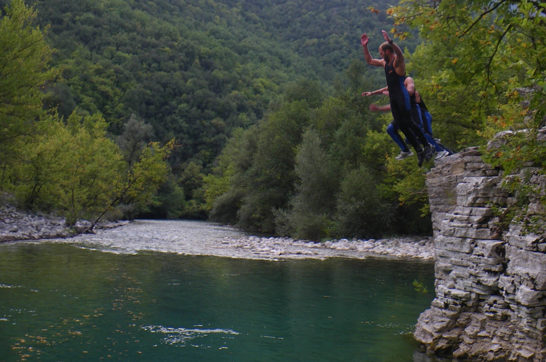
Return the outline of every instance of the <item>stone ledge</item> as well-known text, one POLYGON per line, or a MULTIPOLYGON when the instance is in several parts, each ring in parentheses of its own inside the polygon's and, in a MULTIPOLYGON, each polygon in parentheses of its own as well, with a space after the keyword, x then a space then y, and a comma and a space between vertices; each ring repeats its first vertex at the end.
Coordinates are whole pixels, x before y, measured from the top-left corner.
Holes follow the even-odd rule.
MULTIPOLYGON (((441 354, 453 358, 476 360, 546 361, 546 348, 545 344, 546 320, 544 313, 546 306, 546 249, 544 211, 539 195, 530 195, 526 218, 520 222, 512 222, 507 231, 497 227, 499 220, 491 205, 495 205, 502 210, 517 201, 515 197, 507 193, 501 186, 501 172, 483 163, 478 147, 473 147, 437 161, 435 166, 427 175, 426 184, 428 189, 434 234, 436 284, 436 297, 429 308, 419 317, 414 336, 429 354, 441 354), (526 230, 523 224, 533 217, 533 224, 539 232, 526 230)), ((527 177, 538 190, 545 190, 546 176, 534 167, 520 171, 515 177, 527 177)), ((546 135, 546 126, 540 133, 546 135)))

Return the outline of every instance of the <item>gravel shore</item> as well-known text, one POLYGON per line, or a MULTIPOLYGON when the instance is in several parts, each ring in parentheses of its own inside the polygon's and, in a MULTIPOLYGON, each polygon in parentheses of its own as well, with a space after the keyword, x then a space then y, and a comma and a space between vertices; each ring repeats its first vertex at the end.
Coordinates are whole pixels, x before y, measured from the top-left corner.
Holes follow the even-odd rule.
POLYGON ((0 207, 0 242, 19 241, 43 241, 61 243, 69 243, 98 250, 121 253, 133 253, 149 251, 174 253, 188 255, 207 255, 225 257, 270 260, 301 259, 323 259, 333 257, 340 257, 362 259, 373 257, 396 259, 408 259, 432 262, 434 258, 434 249, 431 237, 399 237, 384 239, 354 240, 345 239, 333 240, 319 243, 282 237, 264 237, 248 235, 234 228, 206 222, 177 220, 141 220, 104 225, 91 234, 78 234, 90 224, 82 221, 72 228, 67 228, 63 218, 44 215, 27 214, 17 211, 14 207, 0 207))

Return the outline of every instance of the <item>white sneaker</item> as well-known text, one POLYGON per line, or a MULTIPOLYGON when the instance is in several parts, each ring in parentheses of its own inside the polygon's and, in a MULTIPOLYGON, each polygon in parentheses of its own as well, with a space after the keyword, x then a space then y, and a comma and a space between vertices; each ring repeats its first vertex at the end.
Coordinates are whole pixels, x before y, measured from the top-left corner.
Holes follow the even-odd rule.
POLYGON ((435 159, 439 159, 449 155, 449 152, 448 152, 444 150, 445 151, 442 151, 438 152, 435 158, 435 159))
POLYGON ((406 152, 405 151, 401 151, 398 156, 395 157, 396 160, 400 160, 404 159, 413 155, 413 153, 411 150, 406 152))

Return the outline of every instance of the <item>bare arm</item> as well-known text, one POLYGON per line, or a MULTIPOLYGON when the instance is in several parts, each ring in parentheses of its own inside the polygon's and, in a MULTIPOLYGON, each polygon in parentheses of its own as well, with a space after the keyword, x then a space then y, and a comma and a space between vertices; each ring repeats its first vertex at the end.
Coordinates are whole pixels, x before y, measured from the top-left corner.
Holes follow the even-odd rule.
POLYGON ((389 37, 387 32, 383 30, 382 29, 382 33, 385 40, 386 41, 392 46, 396 57, 395 57, 393 65, 397 74, 401 76, 404 76, 406 72, 405 69, 405 62, 404 57, 402 51, 398 45, 394 43, 392 39, 389 37))
POLYGON ((383 106, 379 106, 375 104, 370 104, 369 109, 374 112, 385 112, 390 111, 391 107, 390 108, 390 104, 384 105, 383 106))
POLYGON ((404 84, 410 96, 414 94, 414 93, 417 94, 415 89, 415 85, 414 81, 412 77, 407 77, 404 82, 404 84))
POLYGON ((362 96, 369 96, 379 94, 383 94, 388 95, 388 87, 386 87, 372 91, 367 91, 362 93, 362 96))
POLYGON ((367 46, 369 40, 368 35, 364 33, 361 37, 361 43, 363 47, 364 57, 367 63, 371 65, 378 66, 384 66, 384 60, 380 59, 376 59, 372 58, 367 46))

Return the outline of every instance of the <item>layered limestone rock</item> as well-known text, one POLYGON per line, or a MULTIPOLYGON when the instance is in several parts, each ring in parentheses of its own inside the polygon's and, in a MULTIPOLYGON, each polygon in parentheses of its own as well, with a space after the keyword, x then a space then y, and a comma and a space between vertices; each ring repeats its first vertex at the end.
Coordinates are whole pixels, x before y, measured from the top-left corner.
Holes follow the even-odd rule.
MULTIPOLYGON (((460 359, 487 360, 545 361, 546 299, 546 244, 544 234, 544 209, 537 194, 531 196, 526 219, 533 220, 533 229, 513 220, 508 226, 501 226, 502 211, 516 200, 501 187, 502 172, 483 163, 478 148, 469 148, 457 154, 439 160, 426 177, 434 231, 436 288, 436 296, 430 308, 420 315, 414 336, 429 353, 444 354, 460 359)), ((521 171, 521 175, 526 175, 539 192, 544 194, 546 179, 539 169, 529 167, 521 171)))

